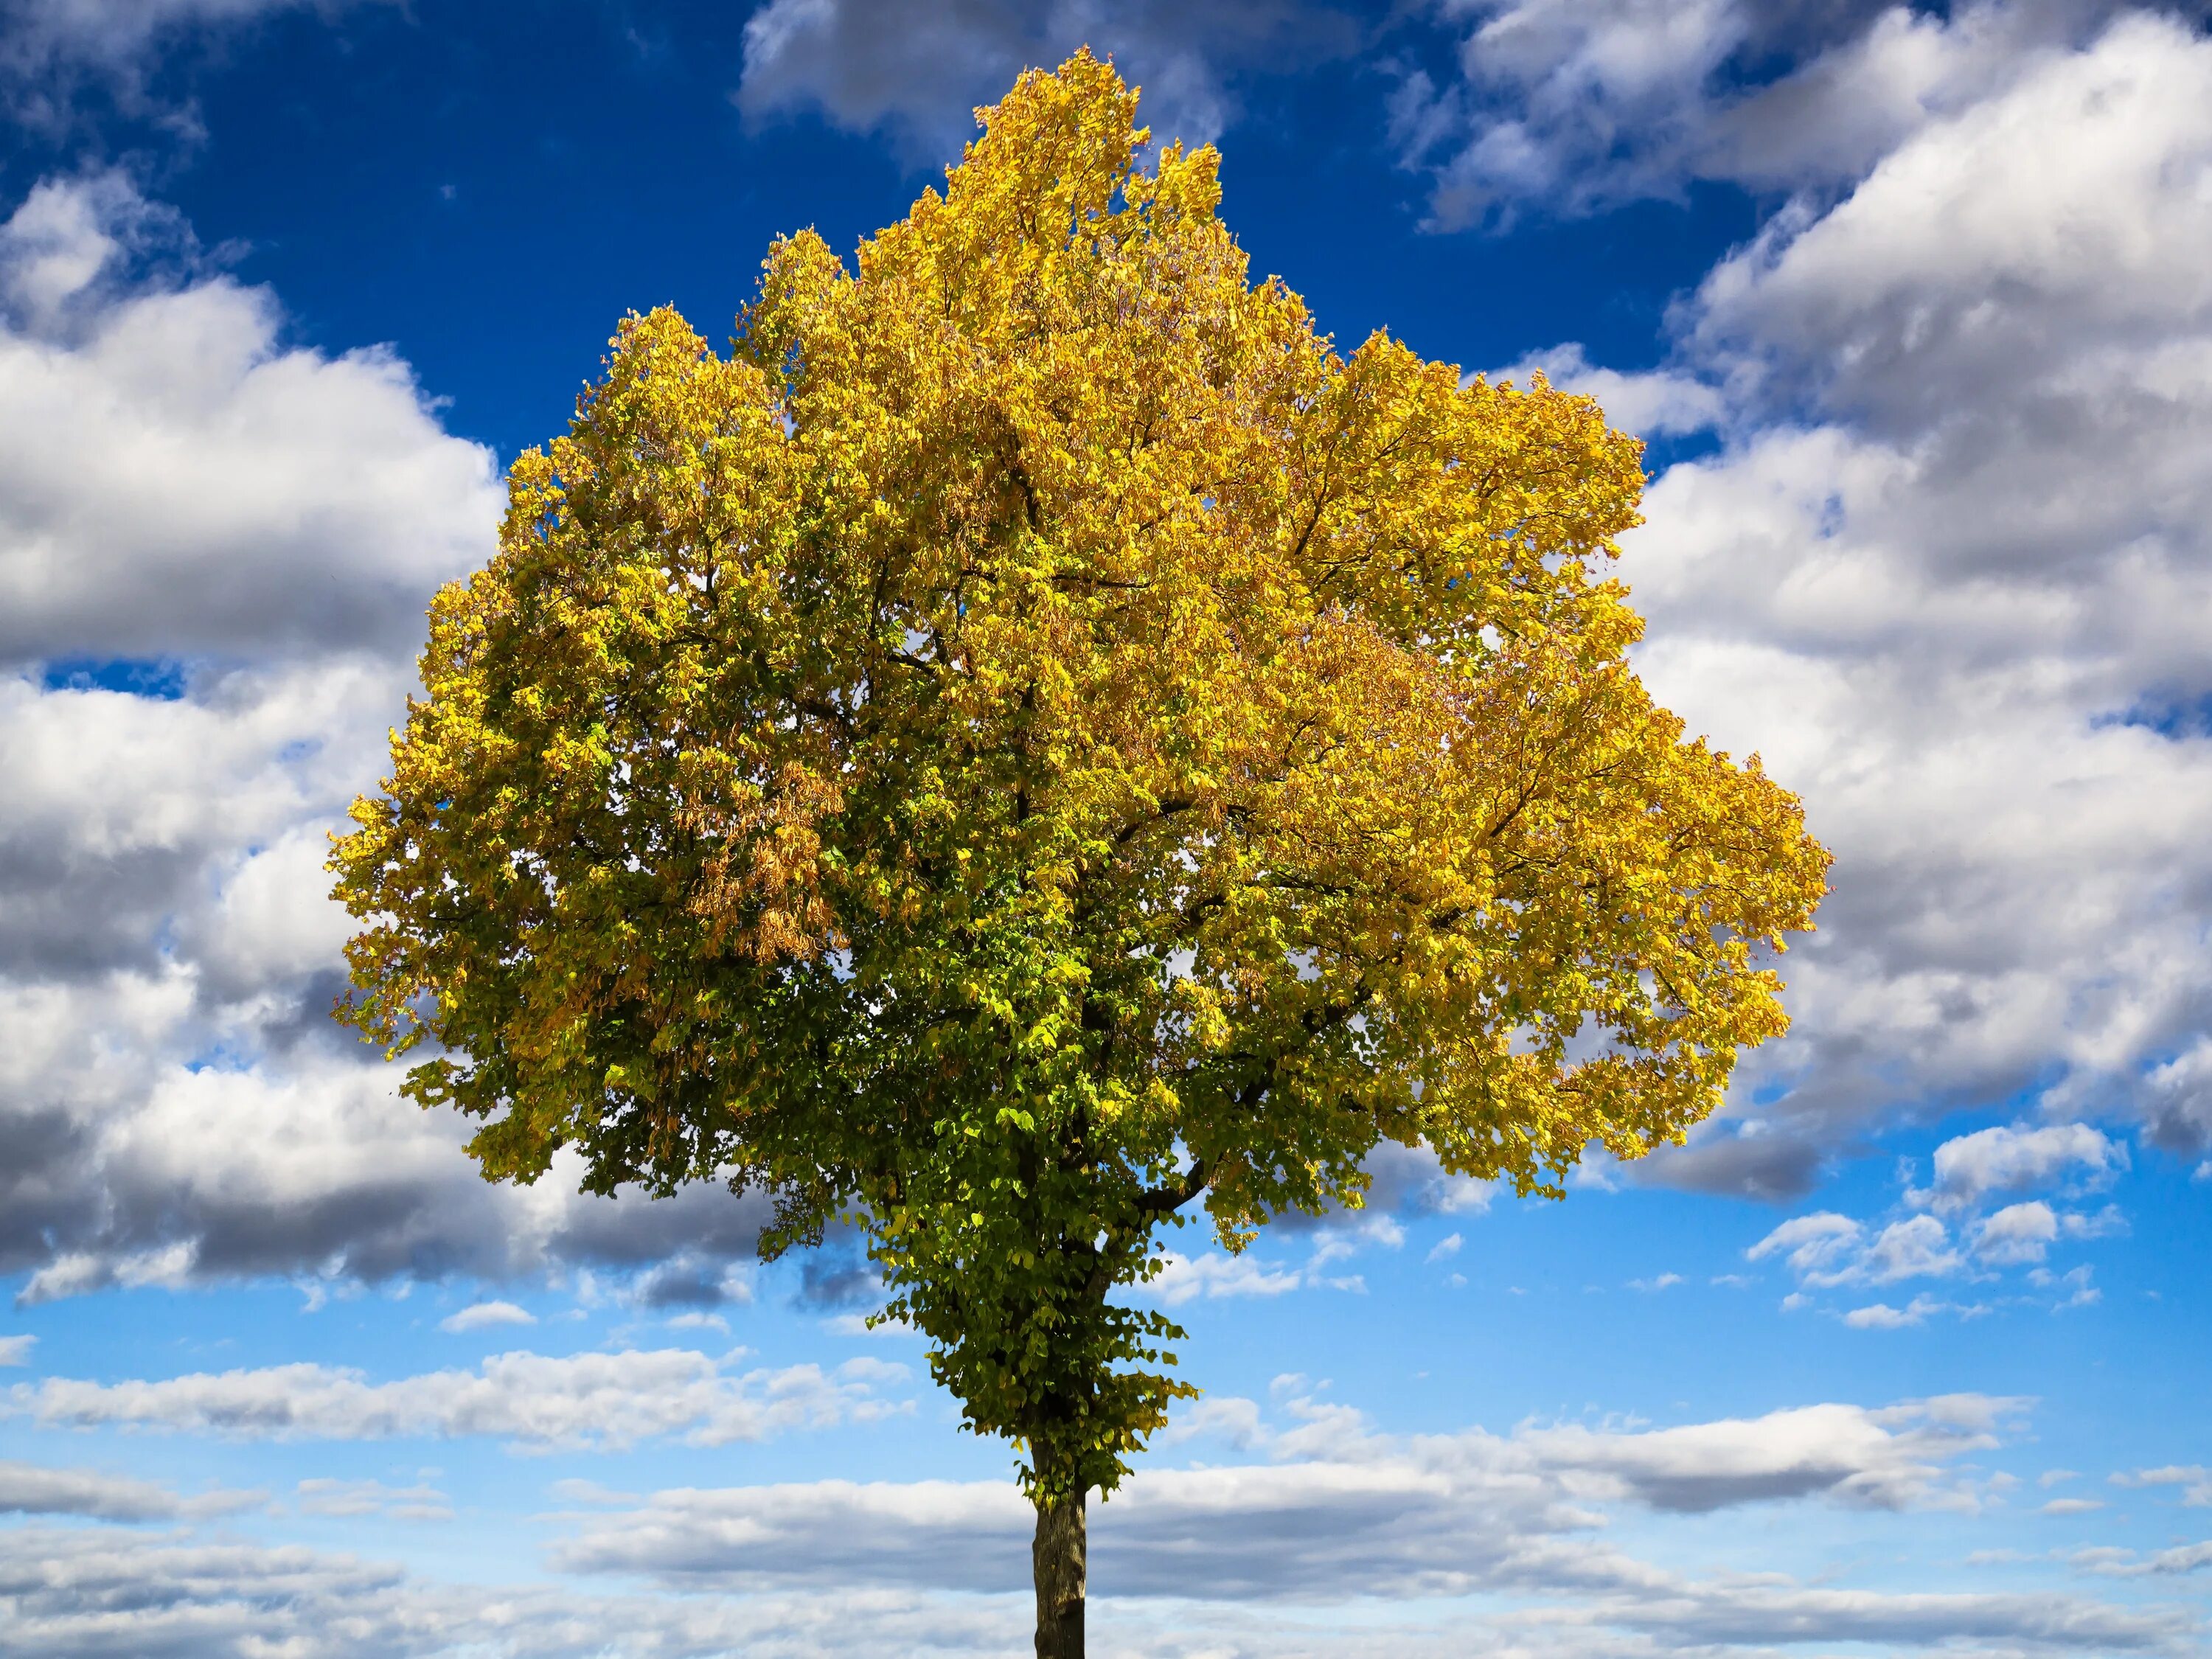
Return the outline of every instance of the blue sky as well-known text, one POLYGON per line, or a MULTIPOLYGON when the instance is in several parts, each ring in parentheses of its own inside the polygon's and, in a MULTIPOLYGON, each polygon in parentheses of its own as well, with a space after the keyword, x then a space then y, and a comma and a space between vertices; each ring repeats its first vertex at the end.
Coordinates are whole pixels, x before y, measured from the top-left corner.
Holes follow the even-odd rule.
POLYGON ((711 337, 726 329, 772 235, 811 222, 841 249, 901 215, 1016 71, 1088 44, 1116 56, 1160 131, 1219 143, 1231 227, 1346 342, 1381 326, 1473 374, 1549 372, 1648 438, 1651 487, 1621 567, 1651 623, 1638 667, 1689 723, 1796 788, 1838 861, 1820 932, 1789 958, 1793 1032, 1747 1063, 1728 1108, 1678 1152, 1587 1170, 1562 1204, 1522 1201, 1389 1158, 1368 1211, 1276 1230, 1233 1261, 1192 1231, 1155 1293, 1191 1331, 1185 1370, 1205 1389, 1094 1522, 1092 1636, 1101 1652, 1176 1656, 2177 1655, 2212 1651, 2212 41, 2203 14, 2081 0, 1887 9, 1852 0, 1444 0, 1364 10, 1299 0, 1101 6, 774 0, 755 9, 581 1, 0 0, 0 1650, 32 1656, 1008 1654, 1027 1650, 1026 1522, 1004 1447, 964 1437, 905 1334, 861 1329, 871 1286, 849 1249, 763 1267, 750 1252, 757 1212, 713 1190, 659 1204, 481 1184, 451 1123, 398 1102, 392 1077, 327 1023, 344 919, 324 898, 323 836, 378 772, 433 588, 487 556, 507 460, 557 429, 622 313, 672 301, 711 337))

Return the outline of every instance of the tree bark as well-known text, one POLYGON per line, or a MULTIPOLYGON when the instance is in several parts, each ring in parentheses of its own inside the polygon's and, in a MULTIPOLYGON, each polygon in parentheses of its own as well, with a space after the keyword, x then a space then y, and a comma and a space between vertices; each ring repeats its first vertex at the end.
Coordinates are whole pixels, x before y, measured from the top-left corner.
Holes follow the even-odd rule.
POLYGON ((1085 1493, 1078 1492, 1049 1507, 1038 1504, 1032 1553, 1036 1603, 1036 1659, 1084 1659, 1087 1535, 1085 1493))

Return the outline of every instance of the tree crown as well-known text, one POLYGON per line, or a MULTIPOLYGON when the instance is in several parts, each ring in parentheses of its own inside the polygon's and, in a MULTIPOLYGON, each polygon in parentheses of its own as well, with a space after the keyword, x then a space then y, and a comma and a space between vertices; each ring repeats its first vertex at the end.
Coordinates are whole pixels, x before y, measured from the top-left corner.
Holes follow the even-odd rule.
POLYGON ((415 1063, 406 1091, 485 1120, 470 1148, 489 1176, 532 1180, 573 1146, 594 1191, 717 1177, 776 1194, 769 1253, 853 1218, 975 1428, 1018 1437, 1041 1492, 1109 1486, 1175 1395, 1164 1319, 1108 1299, 1157 1270, 1161 1224, 1198 1197, 1232 1249, 1275 1212, 1358 1202, 1377 1139, 1429 1146, 1446 1170, 1551 1194, 1589 1144, 1628 1158, 1681 1135, 1719 1102, 1738 1052, 1784 1029, 1769 951, 1810 921, 1826 863, 1789 793, 1696 740, 1647 696, 1626 657, 1642 625, 1606 567, 1637 513, 1641 450, 1584 398, 1469 380, 1379 333, 1341 356, 1279 281, 1256 283, 1218 217, 1216 153, 1166 146, 1146 171, 1133 92, 1088 53, 1018 82, 946 179, 845 267, 811 231, 776 242, 726 357, 668 309, 625 319, 567 435, 516 460, 498 556, 441 592, 392 775, 333 853, 339 894, 360 918, 348 1017, 415 1063))

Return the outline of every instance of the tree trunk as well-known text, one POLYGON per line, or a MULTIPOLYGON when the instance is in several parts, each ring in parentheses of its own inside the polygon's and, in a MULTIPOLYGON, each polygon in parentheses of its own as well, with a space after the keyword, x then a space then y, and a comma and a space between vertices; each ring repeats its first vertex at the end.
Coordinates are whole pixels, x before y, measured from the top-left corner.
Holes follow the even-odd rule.
POLYGON ((1036 1604, 1036 1659, 1083 1659, 1085 1650, 1085 1568, 1087 1537, 1085 1493, 1078 1492, 1051 1506, 1038 1505, 1032 1553, 1036 1604))

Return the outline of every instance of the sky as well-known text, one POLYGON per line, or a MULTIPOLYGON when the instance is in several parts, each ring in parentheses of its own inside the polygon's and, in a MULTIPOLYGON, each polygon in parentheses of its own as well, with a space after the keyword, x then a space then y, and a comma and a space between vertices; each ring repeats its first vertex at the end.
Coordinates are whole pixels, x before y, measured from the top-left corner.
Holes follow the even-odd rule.
POLYGON ((1150 1294, 1189 1329, 1183 1370, 1202 1388, 1093 1522, 1091 1640, 1101 1654, 1622 1659, 2212 1654, 2212 35, 2205 12, 2075 0, 1888 8, 1853 0, 1133 0, 1127 4, 793 0, 712 7, 619 0, 0 0, 0 1651, 186 1659, 1018 1654, 1028 1650, 1028 1518, 1005 1445, 963 1436, 910 1334, 866 1327, 874 1285, 849 1242, 769 1266, 752 1257, 760 1209, 714 1187, 664 1201, 482 1183, 454 1121, 400 1101, 393 1073, 330 1022, 347 919, 326 899, 325 835, 379 775, 435 587, 487 558, 514 453, 558 432, 622 315, 670 301, 719 338, 776 234, 813 224, 841 251, 902 215, 1019 70, 1091 45, 1139 84, 1156 131, 1220 145, 1227 224, 1347 348, 1378 327, 1463 370, 1584 390, 1648 444, 1646 516, 1620 565, 1650 625, 1637 665, 1662 702, 1797 793, 1837 862, 1819 927, 1786 960, 1793 1031, 1745 1061, 1726 1107, 1677 1151, 1584 1168, 1563 1201, 1521 1200, 1393 1152, 1364 1211, 1283 1224, 1234 1258, 1192 1229, 1150 1294))

